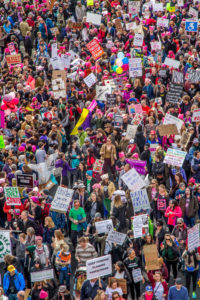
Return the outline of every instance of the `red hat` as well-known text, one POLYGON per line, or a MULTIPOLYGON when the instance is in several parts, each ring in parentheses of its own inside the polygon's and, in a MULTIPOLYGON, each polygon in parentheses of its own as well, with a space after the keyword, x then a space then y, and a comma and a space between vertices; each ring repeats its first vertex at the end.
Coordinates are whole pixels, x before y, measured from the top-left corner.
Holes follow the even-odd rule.
POLYGON ((152 135, 156 134, 156 131, 155 130, 151 130, 150 133, 150 134, 154 134, 152 135))

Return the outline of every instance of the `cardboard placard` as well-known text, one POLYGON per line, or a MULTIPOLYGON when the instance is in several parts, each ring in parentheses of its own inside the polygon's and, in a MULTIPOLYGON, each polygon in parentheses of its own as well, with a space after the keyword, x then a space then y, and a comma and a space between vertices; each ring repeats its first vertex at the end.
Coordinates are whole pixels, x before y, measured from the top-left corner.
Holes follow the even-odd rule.
POLYGON ((1 244, 0 251, 0 262, 4 262, 4 258, 7 254, 11 254, 11 246, 10 235, 10 231, 8 230, 2 230, 1 228, 0 233, 0 246, 1 244))
POLYGON ((165 118, 163 124, 164 125, 171 124, 175 124, 178 130, 179 133, 183 124, 183 121, 172 115, 168 113, 165 115, 165 118))
POLYGON ((181 72, 179 72, 175 70, 173 70, 172 77, 172 82, 178 84, 184 84, 184 74, 181 72))
POLYGON ((142 278, 141 268, 136 268, 138 269, 133 269, 132 271, 132 275, 134 283, 138 283, 138 282, 142 281, 143 277, 142 278))
POLYGON ((107 103, 106 104, 107 108, 113 108, 115 106, 116 102, 116 95, 114 94, 107 94, 107 103))
POLYGON ((135 135, 137 131, 137 127, 139 126, 135 125, 130 125, 130 123, 127 127, 126 136, 127 139, 134 139, 135 135))
POLYGON ((96 159, 96 160, 93 166, 93 171, 101 174, 102 172, 103 167, 104 163, 104 161, 99 159, 96 159))
POLYGON ((149 200, 146 189, 143 189, 138 191, 132 192, 130 194, 131 197, 134 210, 134 213, 139 212, 142 210, 146 210, 150 209, 150 205, 149 200))
POLYGON ((108 275, 112 273, 112 266, 111 255, 107 255, 99 257, 87 261, 86 264, 87 276, 87 280, 89 280, 95 278, 99 278, 99 277, 108 275))
POLYGON ((161 136, 172 135, 178 135, 178 130, 175 124, 170 124, 166 125, 161 125, 157 128, 159 132, 160 137, 161 136))
POLYGON ((53 70, 52 77, 52 87, 54 94, 55 99, 59 99, 60 97, 65 98, 66 96, 66 71, 64 70, 53 70))
POLYGON ((171 83, 170 86, 169 91, 167 93, 166 97, 166 101, 170 102, 171 103, 178 103, 183 91, 183 85, 175 83, 171 83))
POLYGON ((123 123, 123 117, 120 115, 115 115, 114 118, 114 127, 117 128, 121 128, 123 123))
POLYGON ((66 188, 59 186, 57 187, 56 193, 53 200, 51 204, 51 210, 53 211, 62 212, 66 213, 73 196, 74 190, 66 188))
POLYGON ((33 272, 30 273, 31 277, 31 282, 39 282, 45 280, 53 279, 54 277, 54 270, 52 269, 45 269, 45 270, 33 272))
POLYGON ((192 121, 195 122, 199 122, 200 120, 200 109, 195 109, 193 112, 192 121))
POLYGON ((4 187, 4 191, 7 205, 15 206, 17 205, 21 205, 20 196, 20 195, 19 191, 17 187, 4 187))
POLYGON ((113 224, 111 219, 107 219, 109 220, 98 221, 100 222, 95 222, 96 232, 97 230, 98 234, 104 233, 108 233, 109 231, 113 231, 113 224))
POLYGON ((8 65, 15 64, 20 64, 21 62, 21 54, 18 54, 14 55, 6 55, 6 60, 8 65))
POLYGON ((145 262, 147 269, 147 271, 156 270, 158 270, 160 268, 158 262, 158 253, 157 246, 154 244, 150 245, 144 245, 144 249, 143 247, 144 252, 145 262))
POLYGON ((122 23, 121 19, 116 19, 115 22, 115 26, 117 30, 117 31, 122 32, 123 30, 122 25, 121 21, 122 23))
POLYGON ((105 86, 100 86, 96 85, 96 100, 105 101, 107 101, 107 95, 110 94, 111 94, 111 87, 109 85, 105 86))
POLYGON ((68 23, 69 28, 73 29, 77 29, 81 30, 83 27, 83 23, 79 22, 74 22, 71 20, 69 20, 68 23))
POLYGON ((50 28, 51 33, 54 35, 58 35, 60 33, 58 28, 56 27, 52 27, 54 28, 50 28))
POLYGON ((135 34, 134 39, 134 44, 133 42, 134 46, 141 47, 142 47, 144 38, 145 37, 141 34, 135 34))
POLYGON ((102 15, 93 13, 87 12, 86 18, 86 22, 89 23, 91 23, 95 25, 100 26, 101 24, 102 15))
POLYGON ((137 77, 141 77, 142 75, 142 63, 141 58, 132 58, 130 59, 129 60, 129 76, 133 78, 137 77))
POLYGON ((196 224, 195 226, 189 229, 188 230, 188 249, 189 251, 193 251, 194 249, 199 247, 200 245, 200 224, 196 224))
POLYGON ((145 236, 149 234, 149 227, 148 220, 148 216, 147 214, 143 214, 141 215, 135 216, 131 218, 132 220, 134 236, 134 238, 139 238, 143 236, 145 236))
POLYGON ((181 167, 184 161, 185 157, 187 153, 183 151, 178 150, 176 149, 168 148, 166 155, 164 159, 164 163, 174 166, 176 166, 181 167))
POLYGON ((182 147, 185 147, 186 148, 190 140, 192 134, 187 132, 183 132, 181 138, 180 142, 182 147))
POLYGON ((180 61, 166 57, 164 63, 166 65, 170 67, 178 69, 180 65, 180 61))
POLYGON ((144 186, 145 188, 145 183, 144 181, 135 169, 133 168, 124 174, 121 178, 126 185, 127 185, 129 189, 134 191, 142 189, 144 186))
POLYGON ((109 231, 108 235, 106 240, 112 243, 117 243, 115 244, 123 245, 124 242, 126 238, 126 234, 120 232, 114 231, 109 231))
POLYGON ((97 81, 97 80, 96 76, 92 73, 91 73, 86 77, 85 76, 84 81, 89 88, 93 86, 97 81))
POLYGON ((200 81, 200 70, 195 70, 189 69, 187 72, 188 81, 191 83, 193 83, 198 84, 200 81))

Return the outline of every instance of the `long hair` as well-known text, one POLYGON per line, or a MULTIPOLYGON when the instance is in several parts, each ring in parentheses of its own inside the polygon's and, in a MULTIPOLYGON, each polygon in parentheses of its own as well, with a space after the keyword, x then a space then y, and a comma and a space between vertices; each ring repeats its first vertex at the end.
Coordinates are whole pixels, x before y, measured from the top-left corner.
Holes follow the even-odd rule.
POLYGON ((45 219, 45 221, 48 221, 48 227, 50 228, 54 228, 55 226, 55 225, 51 217, 47 216, 45 219))
POLYGON ((121 196, 120 195, 116 195, 114 199, 114 206, 118 208, 119 207, 123 206, 123 204, 121 200, 121 196))

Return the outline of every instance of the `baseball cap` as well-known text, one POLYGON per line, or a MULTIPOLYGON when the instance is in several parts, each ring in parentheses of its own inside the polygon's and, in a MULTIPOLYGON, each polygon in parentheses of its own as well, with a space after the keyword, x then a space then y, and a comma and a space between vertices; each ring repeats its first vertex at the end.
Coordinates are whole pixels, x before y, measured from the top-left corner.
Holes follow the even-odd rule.
POLYGON ((146 285, 145 291, 153 291, 152 287, 149 285, 147 287, 146 285))
POLYGON ((9 272, 12 272, 16 270, 16 269, 13 265, 9 265, 7 269, 9 272))
POLYGON ((180 278, 176 278, 175 283, 178 284, 183 284, 183 280, 180 278))

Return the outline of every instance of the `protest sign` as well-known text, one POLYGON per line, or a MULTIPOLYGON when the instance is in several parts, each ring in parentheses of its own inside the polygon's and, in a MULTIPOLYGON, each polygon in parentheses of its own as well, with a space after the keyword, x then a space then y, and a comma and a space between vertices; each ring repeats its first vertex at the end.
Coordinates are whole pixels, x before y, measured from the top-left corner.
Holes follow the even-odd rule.
POLYGON ((180 132, 181 128, 183 124, 183 121, 179 119, 174 116, 173 116, 168 113, 165 115, 165 118, 163 124, 163 125, 174 124, 175 124, 179 132, 180 132))
POLYGON ((4 187, 4 191, 7 205, 13 205, 13 206, 17 205, 21 205, 20 196, 20 195, 19 191, 17 187, 4 187))
POLYGON ((169 19, 165 19, 158 17, 157 20, 157 26, 164 27, 166 27, 167 28, 169 24, 169 19))
POLYGON ((123 86, 122 78, 117 78, 113 79, 104 80, 105 85, 107 85, 111 87, 113 89, 121 89, 123 86))
POLYGON ((17 54, 16 51, 15 46, 13 42, 9 43, 8 42, 8 47, 11 55, 16 55, 17 54))
POLYGON ((111 280, 114 279, 117 281, 118 285, 118 288, 119 286, 122 290, 124 296, 125 295, 127 294, 127 281, 125 279, 121 278, 109 277, 108 282, 109 284, 111 280))
POLYGON ((141 58, 130 58, 129 61, 129 76, 133 78, 142 76, 142 65, 141 58))
POLYGON ((101 21, 102 17, 100 14, 98 14, 87 12, 86 18, 86 22, 88 23, 92 23, 92 24, 100 26, 101 25, 101 21))
POLYGON ((127 31, 134 30, 137 26, 135 22, 130 22, 132 23, 127 23, 126 25, 126 29, 127 31))
POLYGON ((120 115, 115 115, 114 118, 114 127, 117 128, 121 128, 123 123, 123 117, 120 115))
POLYGON ((105 101, 107 101, 107 94, 111 94, 111 87, 109 86, 100 86, 96 85, 96 100, 105 101))
POLYGON ((162 198, 158 198, 157 201, 157 210, 160 211, 166 211, 166 199, 162 198))
POLYGON ((83 26, 83 23, 79 22, 74 22, 71 20, 69 20, 68 23, 68 27, 72 29, 75 29, 82 30, 83 26))
POLYGON ((5 145, 4 138, 1 134, 0 136, 0 149, 5 149, 5 145))
POLYGON ((97 80, 96 76, 92 73, 91 73, 86 77, 85 76, 84 81, 89 88, 93 86, 96 82, 97 80))
POLYGON ((140 175, 145 175, 146 173, 146 166, 147 162, 145 161, 137 160, 129 159, 124 160, 132 167, 130 168, 134 168, 140 175))
POLYGON ((196 224, 195 226, 189 229, 188 230, 188 249, 189 251, 193 251, 194 249, 199 247, 200 245, 200 224, 196 224))
POLYGON ((156 270, 160 269, 160 267, 158 263, 158 252, 156 244, 151 244, 153 245, 144 245, 144 252, 145 262, 147 269, 147 271, 156 270))
POLYGON ((192 121, 195 122, 199 122, 200 120, 200 109, 195 109, 193 112, 192 121))
POLYGON ((149 232, 148 220, 148 216, 147 214, 143 214, 141 215, 135 216, 131 218, 132 220, 133 226, 134 238, 139 238, 148 234, 149 232))
POLYGON ((53 70, 52 77, 52 87, 55 99, 59 99, 60 97, 65 98, 66 96, 66 71, 64 70, 53 70))
POLYGON ((8 65, 15 64, 20 64, 21 62, 21 54, 17 54, 13 55, 6 55, 6 60, 8 65))
POLYGON ((143 189, 138 191, 132 192, 130 192, 130 195, 131 197, 134 210, 134 213, 138 212, 142 210, 146 210, 150 209, 150 205, 149 200, 146 189, 143 189))
POLYGON ((108 275, 112 273, 112 266, 111 255, 107 255, 99 257, 87 261, 86 264, 87 276, 87 280, 92 280, 90 279, 97 278, 103 276, 108 275))
POLYGON ((94 0, 87 0, 87 6, 93 6, 94 4, 94 0))
POLYGON ((49 155, 46 161, 47 165, 48 171, 52 172, 55 167, 55 164, 58 157, 58 153, 54 153, 50 155, 49 155))
POLYGON ((52 27, 54 28, 50 28, 50 30, 53 36, 54 35, 55 36, 59 34, 59 29, 56 27, 52 27))
POLYGON ((185 158, 186 154, 187 153, 176 149, 168 148, 167 151, 166 155, 164 159, 164 163, 174 166, 176 166, 181 167, 185 158))
POLYGON ((123 245, 124 242, 126 238, 126 234, 121 233, 116 231, 109 231, 108 236, 106 240, 109 242, 114 243, 121 245, 123 245))
POLYGON ((144 36, 141 34, 135 34, 134 39, 134 43, 133 41, 134 46, 141 47, 142 47, 143 43, 144 36))
POLYGON ((127 185, 130 190, 134 190, 134 191, 142 189, 144 186, 145 188, 145 183, 143 179, 140 176, 137 171, 133 168, 124 174, 121 178, 126 185, 127 185))
POLYGON ((93 39, 93 40, 89 42, 86 46, 92 55, 94 59, 97 59, 101 57, 104 52, 102 48, 99 44, 97 40, 95 39, 93 39))
POLYGON ((166 125, 161 125, 157 128, 159 132, 160 137, 161 136, 174 135, 178 135, 178 130, 175 124, 170 124, 166 125))
POLYGON ((158 12, 159 11, 163 11, 163 3, 153 3, 153 11, 158 12))
POLYGON ((122 22, 121 19, 116 19, 115 21, 115 25, 117 32, 122 32, 123 30, 122 26, 122 22))
POLYGON ((172 82, 178 84, 184 84, 184 74, 181 72, 179 72, 175 70, 173 70, 172 77, 172 82))
POLYGON ((52 43, 51 48, 51 57, 54 58, 52 57, 57 57, 57 43, 52 43))
POLYGON ((170 86, 169 91, 167 93, 166 97, 166 101, 170 102, 171 103, 178 103, 180 98, 181 98, 182 93, 183 89, 183 85, 179 84, 171 83, 170 86))
POLYGON ((70 64, 72 59, 70 55, 65 54, 61 54, 61 58, 59 59, 61 59, 61 63, 62 63, 64 69, 69 69, 70 68, 70 64))
POLYGON ((200 80, 200 70, 193 70, 189 69, 187 72, 187 76, 186 76, 189 82, 192 83, 198 84, 200 80))
POLYGON ((190 140, 192 134, 187 132, 183 132, 181 138, 180 142, 182 147, 185 147, 186 148, 190 140))
POLYGON ((17 185, 18 187, 22 187, 33 188, 33 175, 23 174, 18 174, 16 175, 17 185))
POLYGON ((57 187, 56 193, 53 200, 51 204, 51 210, 54 211, 60 212, 64 212, 66 213, 72 198, 74 190, 66 188, 59 186, 57 187))
POLYGON ((164 70, 160 69, 158 73, 159 76, 163 78, 166 78, 167 76, 167 70, 164 70))
POLYGON ((129 0, 128 3, 128 12, 131 14, 136 14, 140 12, 140 1, 133 1, 129 0))
POLYGON ((100 222, 95 222, 96 232, 97 230, 98 234, 104 233, 108 233, 109 231, 113 231, 113 224, 111 219, 107 219, 109 220, 98 221, 100 222))
POLYGON ((143 277, 141 272, 141 268, 136 268, 138 269, 133 269, 132 271, 132 275, 134 283, 136 283, 142 281, 143 277))
POLYGON ((157 52, 161 50, 161 42, 157 41, 154 41, 150 43, 151 45, 151 50, 155 50, 157 52))
POLYGON ((143 112, 141 104, 137 104, 131 103, 133 104, 128 105, 128 110, 130 115, 132 115, 136 113, 140 114, 144 113, 143 112))
POLYGON ((45 280, 49 280, 54 278, 54 270, 52 269, 46 269, 44 270, 33 272, 30 273, 31 277, 31 282, 39 282, 45 280))
POLYGON ((113 108, 115 106, 116 102, 116 95, 114 94, 107 94, 107 100, 106 107, 109 108, 113 108))
POLYGON ((137 129, 138 126, 136 125, 130 125, 130 123, 127 127, 126 136, 127 139, 134 139, 137 129))
POLYGON ((11 254, 11 246, 10 235, 10 231, 8 230, 2 230, 1 228, 0 233, 0 262, 4 262, 4 258, 7 254, 11 254))
POLYGON ((198 30, 198 22, 196 21, 187 19, 187 21, 185 23, 185 31, 190 32, 197 32, 198 30))
POLYGON ((178 69, 180 65, 180 61, 166 57, 164 63, 166 65, 170 67, 174 67, 172 68, 178 69))
POLYGON ((102 172, 104 161, 99 159, 96 159, 96 160, 93 166, 93 171, 98 173, 102 173, 102 172))

